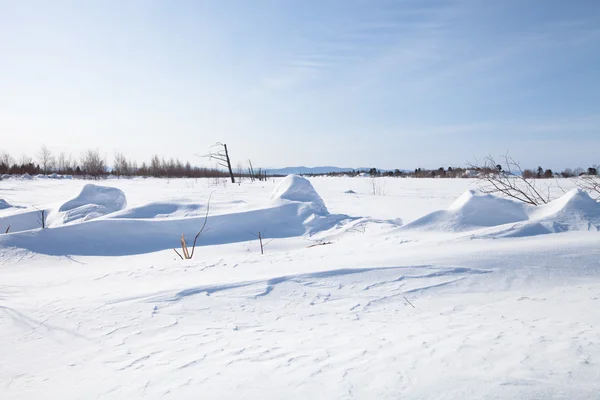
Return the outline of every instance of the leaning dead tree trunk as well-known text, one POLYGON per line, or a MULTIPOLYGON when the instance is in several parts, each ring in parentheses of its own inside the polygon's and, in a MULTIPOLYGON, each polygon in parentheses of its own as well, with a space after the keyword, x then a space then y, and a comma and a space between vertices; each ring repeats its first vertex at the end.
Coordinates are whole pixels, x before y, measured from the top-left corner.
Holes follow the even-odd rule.
POLYGON ((230 177, 232 183, 235 183, 235 179, 228 152, 228 149, 226 144, 218 142, 211 147, 222 147, 222 150, 216 151, 217 152, 212 152, 204 156, 206 157, 217 160, 219 165, 227 169, 229 173, 230 177))
POLYGON ((251 160, 249 158, 249 170, 251 177, 251 181, 254 181, 255 179, 255 175, 251 160))
POLYGON ((232 183, 235 183, 235 180, 228 152, 227 145, 225 144, 223 144, 227 165, 231 180, 232 183))

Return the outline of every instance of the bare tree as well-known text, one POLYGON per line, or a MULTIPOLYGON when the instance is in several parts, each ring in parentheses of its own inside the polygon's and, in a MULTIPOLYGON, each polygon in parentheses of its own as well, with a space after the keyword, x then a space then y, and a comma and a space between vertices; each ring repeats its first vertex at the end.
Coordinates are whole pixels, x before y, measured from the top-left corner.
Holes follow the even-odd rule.
POLYGON ((84 173, 92 176, 96 178, 105 174, 106 170, 106 164, 103 158, 99 154, 98 150, 88 149, 81 157, 81 168, 84 173))
POLYGON ((502 162, 498 163, 491 155, 486 157, 483 166, 470 164, 469 167, 479 171, 478 177, 479 189, 484 193, 500 195, 528 204, 536 206, 547 203, 551 201, 551 186, 547 184, 547 190, 544 194, 537 186, 534 174, 525 173, 517 162, 507 154, 502 157, 502 162))
POLYGON ((113 166, 113 173, 120 177, 122 175, 127 175, 130 173, 129 170, 129 164, 125 156, 121 153, 116 153, 114 157, 113 166))
POLYGON ((250 159, 248 160, 249 166, 249 171, 251 179, 251 181, 254 181, 255 179, 255 174, 251 160, 250 159))
POLYGON ((59 173, 63 173, 67 172, 71 170, 72 166, 71 167, 72 162, 70 156, 67 160, 65 153, 61 152, 58 157, 57 160, 57 169, 59 173))
POLYGON ((241 182, 244 174, 244 167, 242 163, 240 162, 238 162, 236 170, 238 172, 236 172, 238 176, 239 182, 237 183, 241 182))
POLYGON ((7 152, 4 152, 0 153, 0 173, 8 173, 12 164, 15 162, 12 156, 7 152))
POLYGON ((37 157, 44 174, 47 174, 50 170, 54 168, 55 164, 54 157, 49 149, 43 144, 38 153, 37 157))
POLYGON ((23 154, 20 161, 21 165, 28 165, 33 163, 33 161, 31 157, 25 154, 23 154))
POLYGON ((154 155, 151 159, 149 169, 151 175, 155 177, 158 177, 162 175, 162 170, 161 161, 158 155, 154 155))
POLYGON ((228 149, 226 144, 219 142, 212 146, 214 148, 216 147, 221 148, 217 151, 208 153, 208 154, 204 156, 210 159, 214 159, 218 161, 218 165, 228 169, 230 177, 232 183, 236 183, 231 165, 228 149))

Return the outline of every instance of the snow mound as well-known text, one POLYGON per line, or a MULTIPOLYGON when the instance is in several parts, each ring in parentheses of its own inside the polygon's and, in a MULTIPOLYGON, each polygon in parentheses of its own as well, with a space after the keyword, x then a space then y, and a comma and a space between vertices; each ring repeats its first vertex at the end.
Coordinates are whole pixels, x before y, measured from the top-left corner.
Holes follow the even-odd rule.
POLYGON ((347 190, 343 193, 348 194, 356 194, 356 192, 352 190, 347 190))
POLYGON ((176 202, 155 202, 123 210, 111 215, 111 218, 151 219, 170 218, 174 217, 178 218, 198 216, 204 214, 206 206, 198 204, 184 204, 176 202))
POLYGON ((273 203, 292 202, 303 203, 307 204, 312 211, 319 214, 327 214, 328 212, 323 201, 314 188, 310 181, 305 178, 295 175, 289 175, 279 182, 271 194, 270 199, 273 203))
POLYGON ((586 192, 579 189, 573 189, 565 194, 561 197, 545 205, 532 208, 529 214, 529 222, 518 224, 508 229, 501 232, 495 236, 508 237, 518 237, 533 236, 542 234, 563 232, 570 231, 600 231, 600 204, 590 197, 586 192))
POLYGON ((60 225, 72 222, 83 221, 87 221, 124 209, 127 203, 125 194, 120 189, 90 184, 86 184, 79 195, 61 206, 56 214, 51 217, 48 221, 50 225, 60 225))
POLYGON ((402 229, 415 229, 429 231, 437 231, 458 232, 471 230, 484 227, 489 227, 513 223, 527 220, 528 216, 523 205, 510 200, 497 197, 487 194, 483 194, 473 190, 469 190, 462 194, 447 210, 437 211, 424 216, 404 226, 402 229))
POLYGON ((597 218, 600 211, 600 204, 590 197, 588 193, 580 189, 573 189, 557 199, 545 205, 539 206, 531 213, 531 217, 536 219, 553 218, 570 215, 575 215, 587 217, 594 219, 597 218))
POLYGON ((7 208, 12 208, 12 204, 11 206, 6 200, 2 199, 0 199, 0 210, 9 209, 7 208))
POLYGON ((23 173, 25 174, 21 175, 21 179, 26 180, 32 180, 33 178, 27 173, 23 173))
MULTIPOLYGON (((7 237, 0 236, 0 246, 23 248, 38 253, 53 255, 97 255, 110 256, 140 254, 179 247, 182 233, 189 239, 195 236, 205 220, 206 205, 171 202, 157 202, 125 210, 125 195, 119 189, 92 185, 86 185, 79 196, 61 206, 58 212, 49 214, 49 228, 16 233, 7 237)), ((200 246, 227 244, 257 240, 250 232, 261 232, 265 239, 287 238, 318 235, 327 236, 354 218, 345 215, 328 213, 322 200, 309 182, 303 178, 293 176, 286 178, 277 186, 265 208, 219 214, 209 213, 206 222, 207 231, 202 235, 200 246)))

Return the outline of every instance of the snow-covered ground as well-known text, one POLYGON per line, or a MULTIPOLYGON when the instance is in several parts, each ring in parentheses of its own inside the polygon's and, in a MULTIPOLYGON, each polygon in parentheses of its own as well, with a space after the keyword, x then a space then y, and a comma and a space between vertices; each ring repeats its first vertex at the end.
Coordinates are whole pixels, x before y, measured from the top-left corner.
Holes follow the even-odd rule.
POLYGON ((37 179, 0 181, 0 232, 11 226, 8 234, 0 234, 0 398, 121 399, 144 398, 351 399, 599 399, 600 392, 600 205, 565 180, 555 202, 541 207, 529 207, 478 193, 474 180, 334 178, 289 178, 237 185, 211 179, 132 179, 93 181, 37 179), (211 199, 206 231, 199 239, 193 260, 181 260, 172 249, 180 249, 181 233, 191 242, 203 223, 209 195, 211 199), (265 255, 260 254, 258 232, 265 238, 265 255), (39 229, 40 210, 44 210, 47 228, 39 229))

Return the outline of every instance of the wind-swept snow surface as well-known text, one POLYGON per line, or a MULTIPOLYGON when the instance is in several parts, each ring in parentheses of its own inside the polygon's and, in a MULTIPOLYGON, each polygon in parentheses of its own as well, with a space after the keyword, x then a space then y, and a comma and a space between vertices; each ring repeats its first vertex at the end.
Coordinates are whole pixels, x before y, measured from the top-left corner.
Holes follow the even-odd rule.
POLYGON ((12 208, 13 206, 9 204, 6 200, 2 199, 0 199, 0 210, 9 209, 7 208, 12 208))
POLYGON ((279 182, 271 194, 270 199, 276 204, 283 201, 303 203, 311 207, 312 210, 320 214, 327 214, 328 212, 323 201, 310 182, 305 178, 294 175, 289 175, 279 182))
POLYGON ((437 211, 416 220, 405 226, 405 229, 413 228, 412 229, 435 230, 457 232, 476 229, 476 228, 494 226, 526 220, 528 217, 524 209, 524 205, 510 200, 500 198, 487 194, 481 194, 474 190, 468 190, 446 210, 437 211))
POLYGON ((51 217, 50 225, 60 225, 74 222, 87 221, 121 210, 126 207, 127 202, 125 194, 119 189, 110 187, 88 184, 84 186, 79 195, 60 206, 57 213, 51 217))
MULTIPOLYGON (((29 231, 0 238, 6 246, 12 246, 48 255, 66 255, 111 256, 141 254, 179 247, 181 234, 192 239, 203 224, 205 216, 195 216, 187 218, 163 218, 170 210, 173 217, 184 205, 172 207, 159 203, 134 208, 110 215, 114 211, 122 209, 126 205, 125 194, 117 188, 86 185, 78 197, 64 204, 56 214, 51 214, 50 229, 29 231)), ((232 243, 254 240, 252 235, 260 232, 264 238, 301 237, 306 234, 310 235, 331 229, 350 217, 343 215, 331 215, 309 181, 301 177, 291 176, 284 179, 274 190, 270 197, 270 202, 264 201, 265 208, 255 210, 208 216, 206 233, 202 237, 201 246, 232 243)))
POLYGON ((83 187, 83 181, 50 179, 0 181, 0 197, 26 208, 0 210, 0 231, 8 220, 35 221, 39 209, 69 220, 42 230, 36 225, 0 237, 0 398, 215 399, 233 398, 264 399, 598 399, 600 380, 600 270, 599 204, 583 192, 554 193, 557 200, 545 206, 531 207, 476 192, 473 180, 380 178, 387 195, 372 196, 369 179, 329 178, 313 179, 291 176, 283 179, 235 184, 193 179, 127 179, 103 181, 67 203, 83 187), (183 234, 192 239, 203 223, 210 195, 211 203, 205 233, 200 236, 193 260, 180 260, 173 251, 183 234), (261 255, 258 231, 264 239, 261 255))

